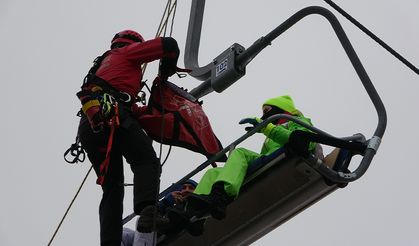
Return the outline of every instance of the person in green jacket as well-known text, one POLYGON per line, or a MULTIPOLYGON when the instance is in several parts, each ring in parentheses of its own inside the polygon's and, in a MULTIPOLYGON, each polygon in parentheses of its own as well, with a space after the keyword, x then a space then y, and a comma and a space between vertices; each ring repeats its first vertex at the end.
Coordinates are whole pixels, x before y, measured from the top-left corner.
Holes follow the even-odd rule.
MULTIPOLYGON (((169 215, 169 219, 181 222, 189 221, 194 216, 198 218, 209 214, 216 219, 222 220, 225 216, 226 205, 238 196, 247 171, 248 165, 256 159, 269 154, 282 147, 287 143, 291 132, 298 130, 308 130, 299 124, 285 119, 281 119, 274 123, 270 123, 259 131, 266 136, 266 138, 259 153, 243 148, 237 148, 232 151, 223 167, 212 168, 206 171, 192 195, 187 199, 188 205, 186 211, 172 211, 169 215)), ((247 118, 240 121, 239 124, 249 123, 255 126, 272 115, 279 114, 286 114, 291 115, 312 126, 310 119, 303 116, 303 114, 296 108, 292 99, 289 95, 285 95, 269 99, 262 104, 263 116, 260 118, 247 118)), ((312 151, 315 149, 315 143, 311 143, 308 150, 312 151)), ((246 127, 247 131, 253 127, 246 127)))

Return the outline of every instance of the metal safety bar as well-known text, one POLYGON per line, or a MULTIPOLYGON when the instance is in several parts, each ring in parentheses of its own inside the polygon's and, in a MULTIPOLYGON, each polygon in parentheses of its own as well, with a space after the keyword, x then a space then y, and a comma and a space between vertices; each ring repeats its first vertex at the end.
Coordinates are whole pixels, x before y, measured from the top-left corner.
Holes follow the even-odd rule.
MULTIPOLYGON (((292 116, 285 114, 278 114, 270 117, 263 121, 245 134, 240 137, 222 150, 212 157, 200 165, 195 169, 178 181, 170 186, 160 193, 159 198, 160 200, 164 197, 176 187, 180 185, 213 163, 216 162, 228 152, 235 148, 238 145, 251 136, 258 132, 268 124, 274 121, 281 119, 287 119, 295 122, 312 131, 313 132, 327 136, 332 137, 331 135, 292 116)), ((363 135, 356 134, 356 135, 340 138, 348 141, 359 140, 363 139, 363 135)), ((325 164, 322 165, 326 166, 325 164)))

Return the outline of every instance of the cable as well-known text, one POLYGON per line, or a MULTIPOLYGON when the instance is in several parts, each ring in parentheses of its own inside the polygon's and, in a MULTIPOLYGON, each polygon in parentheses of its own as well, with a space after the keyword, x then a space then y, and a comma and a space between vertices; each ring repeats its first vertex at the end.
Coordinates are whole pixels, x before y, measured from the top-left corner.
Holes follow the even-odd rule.
MULTIPOLYGON (((165 14, 164 13, 161 21, 159 27, 160 30, 157 31, 159 37, 164 28, 164 32, 163 36, 165 36, 167 31, 167 26, 170 16, 173 10, 172 24, 170 28, 170 36, 172 35, 174 18, 175 16, 176 8, 177 4, 177 0, 174 0, 173 6, 171 6, 173 0, 169 0, 166 6, 165 13, 167 9, 167 15, 165 21, 163 21, 165 14)), ((160 150, 159 155, 160 173, 164 163, 165 163, 170 153, 171 147, 162 165, 163 140, 163 136, 165 127, 165 110, 163 105, 164 103, 164 97, 162 89, 162 85, 160 84, 159 89, 160 97, 162 108, 162 119, 160 137, 160 150)), ((153 231, 157 231, 156 228, 156 224, 158 209, 159 196, 160 180, 160 176, 159 176, 156 195, 155 200, 155 206, 153 216, 153 231)), ((153 245, 156 245, 156 240, 155 242, 156 237, 153 237, 153 245)), ((158 81, 161 83, 164 83, 164 81, 158 81)))
POLYGON ((177 5, 177 0, 173 7, 173 13, 171 23, 170 33, 170 37, 172 36, 174 23, 176 13, 177 5))
POLYGON ((75 195, 69 205, 67 209, 57 227, 55 231, 48 244, 48 246, 50 246, 56 235, 61 226, 69 211, 74 202, 82 188, 84 184, 87 179, 87 178, 91 171, 93 166, 90 166, 90 167, 82 182, 77 191, 75 195))
POLYGON ((169 149, 164 161, 161 163, 162 168, 163 166, 166 162, 167 161, 172 149, 172 144, 171 146, 170 144, 169 149))
MULTIPOLYGON (((172 1, 170 0, 168 0, 167 4, 163 13, 163 15, 160 21, 158 29, 157 29, 155 37, 159 37, 162 33, 164 29, 165 30, 163 34, 164 37, 166 35, 167 25, 167 24, 171 14, 172 16, 172 20, 170 32, 170 36, 172 36, 173 27, 174 23, 174 20, 176 12, 177 4, 177 0, 175 0, 172 6, 170 6, 172 1), (166 17, 166 13, 167 11, 167 15, 166 17), (173 11, 173 16, 172 14, 173 11)), ((144 75, 147 65, 147 63, 145 63, 142 68, 143 73, 144 75)))
POLYGON ((401 55, 393 49, 383 41, 370 31, 354 18, 346 12, 331 0, 323 0, 332 7, 351 22, 366 34, 380 45, 399 60, 412 70, 414 72, 419 75, 419 69, 416 67, 401 55))
MULTIPOLYGON (((177 0, 174 0, 172 5, 172 0, 168 0, 159 25, 158 29, 156 33, 156 37, 160 36, 163 31, 164 28, 166 27, 171 14, 173 13, 170 35, 172 35, 174 19, 174 16, 176 12, 177 0), (166 13, 167 11, 167 15, 166 17, 166 13)), ((128 223, 131 219, 135 217, 134 213, 129 214, 131 215, 126 216, 123 220, 123 224, 124 224, 128 223)), ((147 65, 147 63, 143 65, 142 69, 144 75, 147 65)), ((161 151, 159 155, 159 159, 161 162, 161 151)), ((167 160, 168 156, 167 155, 164 162, 163 163, 167 160)), ((158 200, 158 196, 157 194, 156 201, 157 202, 158 200)), ((155 221, 154 219, 153 226, 154 227, 155 227, 154 223, 155 221)), ((170 154, 170 149, 169 152, 170 154)))

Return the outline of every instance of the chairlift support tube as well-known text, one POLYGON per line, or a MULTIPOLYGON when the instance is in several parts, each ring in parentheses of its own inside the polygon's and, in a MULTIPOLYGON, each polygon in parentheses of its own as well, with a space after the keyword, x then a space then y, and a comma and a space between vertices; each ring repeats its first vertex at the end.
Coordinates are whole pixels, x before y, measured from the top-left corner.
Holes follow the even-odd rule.
MULTIPOLYGON (((325 167, 318 169, 325 177, 335 182, 342 183, 346 183, 354 181, 360 178, 367 170, 374 156, 377 151, 385 131, 387 121, 386 110, 376 90, 351 44, 342 27, 334 14, 325 8, 317 6, 309 6, 297 12, 276 28, 265 36, 261 37, 251 46, 238 54, 235 58, 235 69, 243 72, 245 68, 253 59, 258 54, 276 38, 306 16, 314 14, 318 14, 326 18, 332 26, 340 42, 352 64, 369 96, 373 103, 378 115, 378 122, 373 137, 369 140, 369 144, 357 169, 348 174, 333 171, 325 167)), ((189 22, 188 35, 185 50, 185 66, 193 70, 191 76, 205 81, 191 91, 191 94, 198 98, 205 96, 213 91, 211 72, 214 68, 215 64, 211 63, 203 67, 199 67, 198 62, 198 55, 200 38, 205 4, 205 0, 192 0, 191 13, 191 17, 189 22)), ((233 81, 223 81, 225 84, 224 88, 219 91, 220 92, 236 82, 239 78, 233 81)))

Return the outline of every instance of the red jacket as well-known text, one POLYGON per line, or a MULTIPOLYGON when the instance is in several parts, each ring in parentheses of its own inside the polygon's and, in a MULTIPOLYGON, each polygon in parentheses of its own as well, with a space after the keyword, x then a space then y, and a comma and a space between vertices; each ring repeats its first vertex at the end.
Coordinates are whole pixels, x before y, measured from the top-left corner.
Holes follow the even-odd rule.
POLYGON ((118 48, 110 50, 97 71, 96 75, 109 83, 109 85, 116 89, 130 94, 134 98, 135 98, 144 85, 141 82, 143 74, 142 75, 141 65, 162 58, 166 58, 170 66, 176 67, 177 60, 179 53, 176 41, 172 38, 158 38, 146 41, 134 43, 121 48, 118 48))

